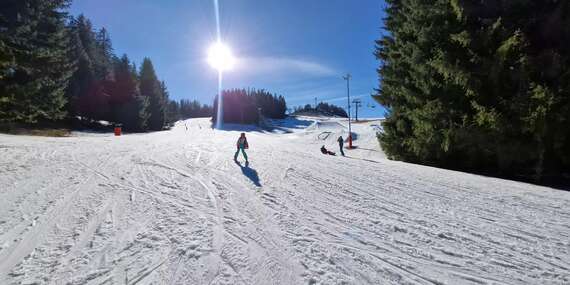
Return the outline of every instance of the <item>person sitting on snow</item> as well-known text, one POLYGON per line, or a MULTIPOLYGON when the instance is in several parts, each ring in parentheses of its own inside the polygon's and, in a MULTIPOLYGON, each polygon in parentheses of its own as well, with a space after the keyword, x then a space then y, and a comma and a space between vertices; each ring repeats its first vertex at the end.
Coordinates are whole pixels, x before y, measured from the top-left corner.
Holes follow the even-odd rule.
POLYGON ((321 153, 326 154, 333 155, 337 155, 334 152, 330 151, 327 150, 324 145, 323 145, 320 150, 321 150, 321 153))
POLYGON ((236 143, 237 149, 234 156, 234 160, 238 161, 237 160, 239 153, 240 149, 245 159, 246 163, 248 162, 248 157, 245 151, 245 149, 248 149, 248 144, 247 139, 245 135, 245 133, 241 133, 240 137, 239 138, 236 143))

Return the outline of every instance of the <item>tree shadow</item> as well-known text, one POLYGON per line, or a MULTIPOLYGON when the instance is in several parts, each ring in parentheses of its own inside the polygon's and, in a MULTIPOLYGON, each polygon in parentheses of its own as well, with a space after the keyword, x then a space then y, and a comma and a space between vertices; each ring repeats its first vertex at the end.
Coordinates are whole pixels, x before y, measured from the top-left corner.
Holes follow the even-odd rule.
POLYGON ((254 169, 249 167, 249 163, 247 162, 246 161, 245 166, 240 163, 239 161, 235 160, 235 163, 239 166, 241 170, 243 175, 250 179, 257 187, 262 187, 261 183, 260 185, 260 180, 257 171, 254 169))
MULTIPOLYGON (((228 123, 224 123, 221 129, 216 129, 219 131, 228 131, 249 132, 261 132, 265 131, 260 127, 252 124, 242 124, 228 123)), ((212 127, 215 127, 215 124, 213 124, 212 127)))
POLYGON ((314 122, 311 120, 306 120, 297 118, 292 116, 284 119, 269 119, 270 124, 269 131, 280 131, 284 133, 292 133, 294 129, 304 129, 310 126, 314 122))

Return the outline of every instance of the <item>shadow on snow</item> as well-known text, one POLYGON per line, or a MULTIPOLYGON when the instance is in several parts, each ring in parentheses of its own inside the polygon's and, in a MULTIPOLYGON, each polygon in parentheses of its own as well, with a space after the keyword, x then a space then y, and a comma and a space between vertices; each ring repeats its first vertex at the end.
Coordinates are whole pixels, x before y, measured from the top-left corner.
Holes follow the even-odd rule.
MULTIPOLYGON (((256 132, 277 131, 285 133, 291 133, 293 129, 304 129, 314 123, 310 120, 304 120, 293 117, 289 117, 285 119, 268 119, 268 125, 263 126, 259 126, 251 124, 224 123, 221 129, 216 130, 227 131, 252 132, 256 132)), ((212 125, 215 127, 215 124, 212 125)))
POLYGON ((257 187, 261 187, 262 186, 260 183, 259 177, 257 171, 254 169, 249 167, 249 163, 246 162, 244 167, 240 162, 239 163, 236 159, 235 163, 239 166, 241 170, 243 175, 250 179, 252 183, 254 183, 257 187))
POLYGON ((216 130, 221 131, 229 131, 248 132, 261 132, 265 131, 261 128, 255 125, 238 124, 230 123, 224 123, 221 128, 221 129, 216 128, 216 130))
POLYGON ((285 119, 273 119, 269 120, 270 124, 269 130, 275 130, 280 131, 286 133, 291 133, 293 128, 294 129, 304 129, 308 127, 314 123, 312 120, 307 120, 299 119, 295 117, 289 117, 285 119))

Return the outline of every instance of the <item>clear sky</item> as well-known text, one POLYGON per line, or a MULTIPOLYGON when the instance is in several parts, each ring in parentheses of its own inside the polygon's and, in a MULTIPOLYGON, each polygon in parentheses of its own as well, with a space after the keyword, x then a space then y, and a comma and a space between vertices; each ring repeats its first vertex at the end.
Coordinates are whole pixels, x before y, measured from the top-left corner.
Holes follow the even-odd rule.
MULTIPOLYGON (((346 108, 346 83, 341 77, 348 72, 352 73, 351 96, 360 97, 364 104, 358 114, 363 117, 382 117, 384 111, 370 96, 378 86, 377 68, 379 64, 373 55, 374 41, 380 37, 384 2, 379 0, 219 0, 222 41, 230 46, 238 61, 234 69, 224 73, 223 88, 262 88, 285 97, 289 107, 307 104, 314 104, 315 100, 329 102, 346 108)), ((91 20, 96 28, 105 27, 110 32, 116 55, 125 53, 139 65, 144 57, 151 57, 160 79, 166 81, 172 99, 196 99, 204 103, 211 104, 217 91, 217 72, 208 65, 206 60, 208 48, 216 39, 216 24, 213 0, 75 0, 70 11, 72 15, 83 14, 91 20)))

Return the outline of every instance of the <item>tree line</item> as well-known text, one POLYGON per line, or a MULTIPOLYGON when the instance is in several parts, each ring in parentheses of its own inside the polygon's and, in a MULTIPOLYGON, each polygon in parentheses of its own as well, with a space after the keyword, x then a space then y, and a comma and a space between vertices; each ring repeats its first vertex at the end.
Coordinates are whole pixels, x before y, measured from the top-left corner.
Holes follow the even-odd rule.
POLYGON ((190 101, 186 99, 182 99, 179 101, 170 101, 167 108, 167 121, 171 122, 175 122, 179 120, 182 120, 190 118, 211 117, 213 113, 212 107, 205 104, 201 105, 199 101, 195 100, 190 101))
POLYGON ((5 0, 0 3, 0 123, 17 123, 34 124, 47 121, 67 122, 104 120, 122 124, 126 130, 135 131, 160 130, 174 122, 178 117, 168 113, 182 103, 172 104, 165 82, 159 80, 151 59, 145 58, 139 67, 125 55, 119 56, 115 55, 109 34, 105 28, 95 29, 89 20, 84 16, 72 17, 66 12, 71 2, 70 0, 5 0))
POLYGON ((311 106, 309 103, 304 106, 299 106, 294 108, 293 114, 298 115, 318 115, 335 116, 339 117, 348 118, 348 115, 344 109, 336 105, 323 102, 321 102, 315 107, 311 106))
POLYGON ((149 58, 145 58, 139 69, 125 54, 120 58, 114 55, 111 41, 106 29, 95 30, 89 20, 81 14, 76 18, 71 17, 67 27, 70 44, 68 60, 73 63, 74 67, 66 89, 67 113, 73 118, 78 118, 90 120, 104 120, 122 124, 125 129, 132 131, 161 130, 166 124, 165 107, 168 100, 168 92, 165 83, 158 80, 153 64, 149 58))
MULTIPOLYGON (((223 122, 228 123, 255 124, 259 122, 261 114, 264 118, 281 119, 285 118, 287 109, 286 102, 283 96, 273 94, 263 89, 258 90, 254 89, 233 89, 222 91, 222 102, 223 122)), ((217 120, 217 116, 218 96, 214 99, 212 119, 215 124, 217 120)))
POLYGON ((388 33, 377 41, 376 56, 381 62, 379 70, 380 86, 376 99, 388 109, 383 134, 378 138, 389 158, 449 168, 538 180, 551 177, 561 177, 570 173, 570 51, 570 1, 479 1, 435 0, 423 1, 401 0, 387 0, 385 27, 388 33))

